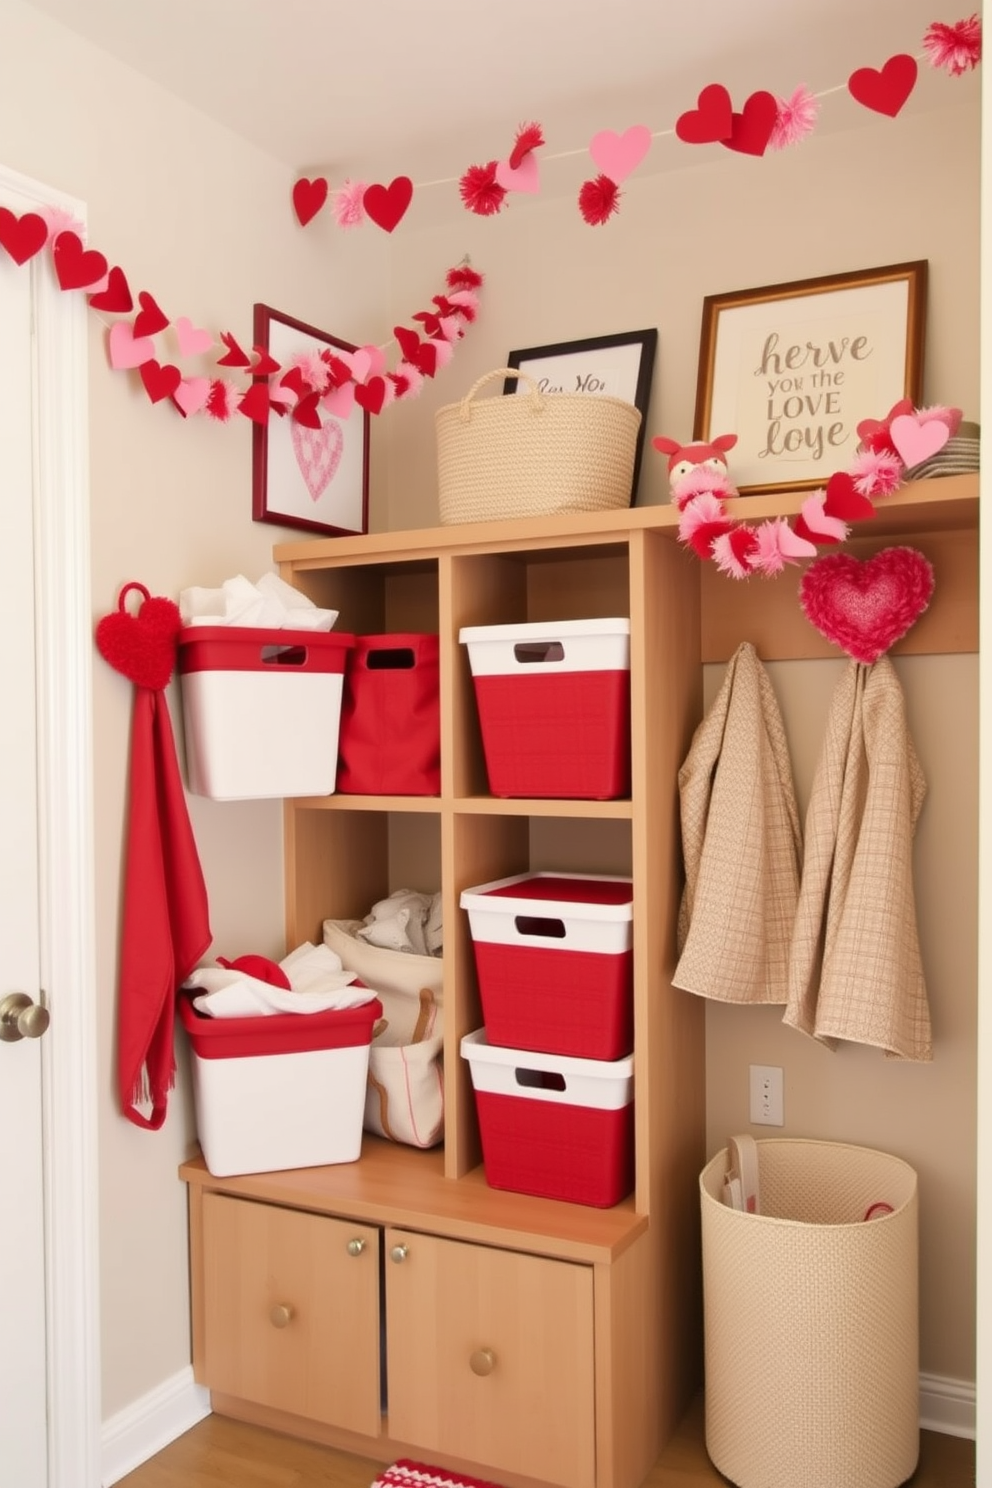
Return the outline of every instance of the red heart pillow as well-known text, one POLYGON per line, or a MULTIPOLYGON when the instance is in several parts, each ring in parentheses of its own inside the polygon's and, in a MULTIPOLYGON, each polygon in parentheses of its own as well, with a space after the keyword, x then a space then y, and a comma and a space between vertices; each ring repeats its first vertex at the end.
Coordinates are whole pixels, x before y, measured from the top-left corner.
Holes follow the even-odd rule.
POLYGON ((122 588, 118 603, 118 610, 102 618, 96 626, 96 644, 103 658, 137 686, 160 692, 168 684, 175 666, 177 636, 182 624, 179 608, 171 599, 151 596, 143 585, 132 581, 122 588), (134 589, 144 597, 138 613, 132 614, 125 607, 127 596, 134 589))
POLYGON ((932 566, 923 554, 909 547, 891 547, 864 561, 843 553, 831 554, 813 562, 801 578, 799 594, 801 605, 808 619, 820 633, 859 662, 871 665, 910 629, 928 605, 935 585, 932 566))

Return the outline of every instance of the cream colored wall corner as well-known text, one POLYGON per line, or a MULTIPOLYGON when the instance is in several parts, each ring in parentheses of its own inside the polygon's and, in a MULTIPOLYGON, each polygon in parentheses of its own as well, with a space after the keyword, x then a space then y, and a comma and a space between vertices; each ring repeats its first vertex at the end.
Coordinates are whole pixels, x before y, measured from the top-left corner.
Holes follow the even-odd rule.
MULTIPOLYGON (((250 346, 253 302, 261 301, 359 342, 378 334, 383 264, 370 237, 360 244, 319 227, 303 235, 289 209, 290 175, 286 169, 16 0, 4 0, 0 22, 0 155, 7 166, 60 188, 88 203, 90 243, 124 268, 134 293, 148 289, 172 318, 184 314, 215 331, 229 330, 250 346)), ((175 1172, 192 1145, 194 1130, 184 1070, 164 1129, 158 1134, 138 1131, 117 1114, 113 1080, 118 913, 131 689, 124 679, 94 659, 96 882, 100 1073, 102 1411, 108 1419, 189 1365, 186 1193, 175 1172)), ((171 406, 150 404, 133 374, 111 373, 106 362, 103 325, 93 316, 90 331, 92 594, 95 617, 113 607, 120 584, 132 578, 171 598, 189 584, 213 585, 241 571, 253 579, 272 567, 271 546, 291 532, 251 521, 251 427, 240 415, 226 428, 200 416, 185 423, 171 406)), ((277 802, 217 803, 191 797, 191 813, 209 889, 215 953, 281 952, 283 913, 281 812, 277 802)), ((181 714, 174 691, 169 699, 178 738, 181 714)))
MULTIPOLYGON (((602 228, 585 227, 561 175, 537 200, 515 199, 496 220, 480 220, 440 202, 429 222, 426 207, 392 259, 394 306, 398 317, 442 270, 466 252, 486 277, 481 314, 448 367, 419 399, 392 409, 388 425, 388 527, 401 530, 436 523, 434 410, 463 396, 478 375, 503 364, 508 350, 624 330, 657 326, 659 345, 647 434, 692 435, 701 301, 706 294, 921 258, 931 265, 924 401, 959 405, 970 418, 979 418, 979 85, 972 78, 961 91, 944 92, 949 106, 842 134, 814 135, 794 150, 756 160, 701 149, 682 170, 627 181, 620 215, 602 228), (939 200, 920 183, 940 181, 939 200)), ((906 1066, 859 1047, 830 1054, 785 1027, 776 1009, 708 1008, 708 1149, 714 1152, 732 1131, 747 1129, 748 1063, 777 1063, 785 1069, 787 1135, 813 1135, 873 1145, 901 1155, 920 1169, 922 1217, 922 1371, 963 1382, 975 1379, 976 902, 977 658, 913 658, 899 663, 914 733, 930 786, 916 845, 919 917, 937 1041, 932 1066, 906 1066)), ((772 669, 795 753, 796 778, 809 780, 839 662, 780 663, 772 669)), ((663 461, 646 448, 639 501, 666 500, 663 461)), ((708 668, 710 691, 722 672, 708 668)))

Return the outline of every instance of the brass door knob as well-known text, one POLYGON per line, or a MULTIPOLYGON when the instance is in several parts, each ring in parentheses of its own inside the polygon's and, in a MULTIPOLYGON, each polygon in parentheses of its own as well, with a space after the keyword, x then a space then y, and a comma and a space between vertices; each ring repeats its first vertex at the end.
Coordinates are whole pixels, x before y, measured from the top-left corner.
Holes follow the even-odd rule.
POLYGON ((355 1257, 360 1256, 366 1247, 366 1242, 363 1238, 355 1237, 348 1242, 347 1247, 347 1252, 350 1256, 355 1257))
POLYGON ((30 997, 21 992, 13 992, 6 995, 0 1002, 0 1040, 13 1042, 26 1038, 39 1038, 44 1034, 50 1023, 50 1013, 43 1005, 34 1003, 30 997))
POLYGON ((390 1258, 395 1263, 402 1263, 407 1258, 408 1252, 408 1247, 404 1244, 397 1244, 392 1247, 390 1251, 390 1258))
POLYGON ((473 1352, 470 1356, 469 1363, 471 1369, 476 1375, 484 1377, 492 1373, 496 1364, 496 1357, 492 1349, 483 1348, 473 1352))
POLYGON ((281 1304, 277 1304, 272 1307, 270 1311, 270 1320, 273 1326, 281 1329, 288 1326, 294 1315, 294 1310, 291 1305, 281 1304))

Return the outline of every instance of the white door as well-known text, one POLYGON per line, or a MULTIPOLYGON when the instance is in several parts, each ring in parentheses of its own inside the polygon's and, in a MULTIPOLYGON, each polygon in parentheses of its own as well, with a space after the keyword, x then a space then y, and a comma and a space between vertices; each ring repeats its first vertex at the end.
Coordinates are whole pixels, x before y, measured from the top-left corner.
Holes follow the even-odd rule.
MULTIPOLYGON (((85 307, 59 292, 46 251, 22 266, 0 247, 0 546, 4 570, 0 586, 0 1128, 0 1488, 97 1488, 99 1477, 99 1359, 96 1328, 95 1159, 91 873, 88 553, 85 496, 85 307), (27 1006, 12 1005, 13 994, 22 994, 27 1006), (42 1029, 50 1005, 51 1029, 42 1029)), ((57 199, 34 183, 0 169, 0 205, 19 217, 57 199)))

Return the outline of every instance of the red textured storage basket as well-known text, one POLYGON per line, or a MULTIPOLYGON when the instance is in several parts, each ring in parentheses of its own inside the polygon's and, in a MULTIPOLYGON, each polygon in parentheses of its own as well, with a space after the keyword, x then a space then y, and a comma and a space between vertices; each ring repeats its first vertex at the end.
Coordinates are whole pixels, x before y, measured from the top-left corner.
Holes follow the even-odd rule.
POLYGON ((341 713, 337 790, 346 794, 439 795, 441 780, 440 761, 439 639, 436 634, 405 633, 357 636, 346 669, 341 713))

